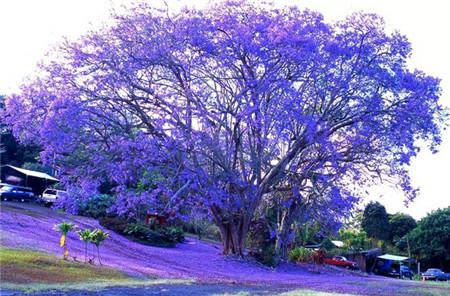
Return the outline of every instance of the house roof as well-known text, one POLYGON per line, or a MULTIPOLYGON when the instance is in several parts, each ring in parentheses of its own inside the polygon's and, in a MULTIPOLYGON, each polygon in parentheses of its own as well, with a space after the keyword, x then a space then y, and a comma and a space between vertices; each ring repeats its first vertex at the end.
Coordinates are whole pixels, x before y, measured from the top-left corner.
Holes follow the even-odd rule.
POLYGON ((331 241, 334 245, 335 246, 339 248, 344 247, 345 243, 344 245, 344 242, 337 240, 333 240, 331 241))
POLYGON ((20 168, 10 165, 4 165, 8 167, 9 167, 26 175, 39 178, 46 179, 54 181, 59 181, 59 180, 45 173, 34 171, 26 169, 20 168))
POLYGON ((408 259, 408 257, 394 255, 388 254, 383 254, 385 255, 378 256, 378 258, 388 260, 399 261, 403 261, 408 259))

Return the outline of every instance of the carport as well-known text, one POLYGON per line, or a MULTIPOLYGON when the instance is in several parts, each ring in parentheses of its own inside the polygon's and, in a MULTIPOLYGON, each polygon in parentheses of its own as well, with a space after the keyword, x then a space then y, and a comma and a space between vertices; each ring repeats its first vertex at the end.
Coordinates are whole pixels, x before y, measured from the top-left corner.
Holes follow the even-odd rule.
POLYGON ((32 188, 35 195, 42 195, 43 191, 48 187, 60 181, 59 180, 45 173, 25 169, 16 167, 11 165, 5 165, 1 167, 1 182, 7 183, 9 184, 28 187, 32 188))

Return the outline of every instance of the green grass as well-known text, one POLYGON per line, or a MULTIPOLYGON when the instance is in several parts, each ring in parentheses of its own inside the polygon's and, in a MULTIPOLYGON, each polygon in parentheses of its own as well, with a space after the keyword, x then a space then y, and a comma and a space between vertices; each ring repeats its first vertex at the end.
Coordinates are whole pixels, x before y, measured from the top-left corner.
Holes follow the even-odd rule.
POLYGON ((136 279, 128 278, 130 279, 110 280, 112 279, 106 280, 105 279, 94 281, 86 282, 50 284, 39 283, 23 284, 2 283, 2 288, 16 291, 19 290, 28 293, 32 293, 46 291, 70 291, 74 290, 93 291, 100 291, 107 288, 116 287, 125 287, 129 288, 153 286, 156 285, 175 285, 179 284, 186 285, 190 285, 194 283, 192 280, 159 279, 136 279))
POLYGON ((280 294, 280 296, 353 296, 349 294, 347 294, 335 293, 315 291, 311 290, 301 289, 297 289, 295 290, 280 294))
POLYGON ((16 249, 0 248, 0 260, 1 270, 0 279, 2 283, 18 284, 31 283, 49 284, 70 283, 93 281, 100 281, 104 280, 109 281, 113 280, 117 281, 129 279, 129 277, 118 271, 109 268, 105 268, 77 262, 66 261, 53 255, 35 251, 16 249))

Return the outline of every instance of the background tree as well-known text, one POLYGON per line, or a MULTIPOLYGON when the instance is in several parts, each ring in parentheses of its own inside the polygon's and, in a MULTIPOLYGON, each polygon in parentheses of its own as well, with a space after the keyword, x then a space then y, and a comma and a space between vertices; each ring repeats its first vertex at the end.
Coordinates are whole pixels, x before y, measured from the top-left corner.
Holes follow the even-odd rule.
POLYGON ((394 242, 396 240, 400 239, 412 230, 417 226, 417 223, 413 217, 409 215, 402 213, 397 213, 393 215, 392 214, 389 218, 390 234, 390 241, 394 242))
POLYGON ((249 226, 264 198, 278 192, 288 192, 293 205, 302 205, 308 198, 332 201, 333 209, 321 208, 322 216, 337 217, 343 213, 338 209, 350 209, 363 194, 360 189, 379 180, 387 179, 402 188, 410 201, 417 191, 411 187, 406 168, 418 150, 417 139, 424 140, 434 152, 440 141, 440 131, 445 115, 438 101, 440 93, 439 80, 419 71, 411 72, 406 62, 412 51, 406 37, 398 33, 386 33, 382 19, 375 15, 355 14, 338 23, 325 23, 321 14, 293 7, 277 9, 269 5, 256 5, 241 1, 226 1, 203 10, 185 9, 176 15, 141 4, 118 16, 109 28, 86 35, 79 42, 64 42, 54 59, 44 62, 39 77, 23 86, 20 93, 7 98, 5 118, 15 135, 25 142, 33 142, 43 147, 42 158, 47 164, 54 160, 61 170, 63 182, 77 191, 64 201, 66 208, 77 210, 73 199, 91 195, 103 183, 115 184, 115 211, 121 215, 136 215, 136 209, 150 209, 155 204, 169 212, 179 212, 182 205, 206 207, 221 232, 225 254, 232 253, 242 255, 249 226), (161 182, 141 192, 137 187, 145 172, 162 177, 161 182))
POLYGON ((390 229, 388 217, 385 207, 378 202, 370 202, 364 209, 363 217, 361 225, 363 230, 366 232, 368 237, 374 239, 375 241, 380 240, 385 240, 389 239, 390 229))
POLYGON ((370 247, 370 242, 365 232, 363 231, 352 229, 341 229, 339 232, 339 239, 343 241, 348 250, 353 251, 361 251, 365 250, 370 247))
POLYGON ((412 253, 418 255, 420 259, 432 266, 438 266, 447 270, 450 270, 450 207, 439 209, 430 213, 419 221, 416 228, 411 231, 408 235, 412 253))

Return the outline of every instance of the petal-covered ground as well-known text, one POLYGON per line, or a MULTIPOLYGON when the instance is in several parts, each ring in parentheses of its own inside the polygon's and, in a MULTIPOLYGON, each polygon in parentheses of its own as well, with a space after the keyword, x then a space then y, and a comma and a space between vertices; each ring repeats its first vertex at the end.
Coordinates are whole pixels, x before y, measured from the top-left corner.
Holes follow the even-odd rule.
MULTIPOLYGON (((108 230, 104 230, 110 232, 110 237, 101 245, 102 262, 106 265, 118 269, 137 277, 147 277, 152 276, 160 278, 193 279, 198 282, 205 283, 214 283, 268 286, 286 289, 306 288, 310 289, 364 295, 423 295, 425 290, 435 291, 439 294, 450 294, 450 284, 446 285, 434 286, 424 283, 390 279, 376 276, 368 276, 327 268, 318 269, 305 266, 299 266, 291 264, 284 264, 275 269, 268 268, 254 262, 225 257, 220 252, 220 245, 205 242, 190 238, 184 244, 179 244, 174 248, 158 248, 140 244, 129 240, 108 230)), ((62 256, 62 251, 59 245, 59 233, 53 230, 54 225, 64 220, 73 222, 81 228, 102 228, 95 219, 70 215, 40 206, 32 204, 9 203, 2 202, 1 207, 0 225, 1 245, 5 247, 34 249, 62 256)), ((79 261, 84 260, 84 244, 78 237, 76 233, 70 233, 67 240, 71 258, 75 255, 79 261)))

